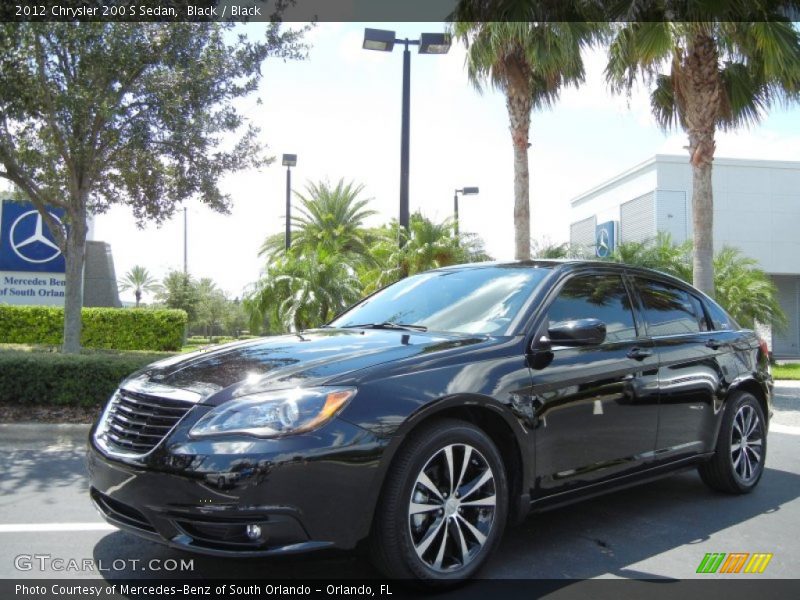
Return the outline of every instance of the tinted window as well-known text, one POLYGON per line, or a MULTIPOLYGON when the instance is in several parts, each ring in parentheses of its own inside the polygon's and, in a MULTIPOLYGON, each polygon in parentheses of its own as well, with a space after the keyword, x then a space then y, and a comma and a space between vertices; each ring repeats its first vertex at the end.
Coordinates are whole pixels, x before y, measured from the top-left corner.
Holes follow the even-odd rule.
POLYGON ((699 298, 691 294, 690 295, 690 299, 692 303, 693 309, 698 318, 699 329, 704 332, 712 329, 707 319, 702 303, 699 298))
POLYGON ((701 323, 690 294, 674 286, 660 282, 644 280, 637 278, 637 287, 641 296, 650 335, 658 336, 675 335, 693 333, 701 331, 701 323))
POLYGON ((738 325, 717 303, 710 301, 706 301, 706 306, 713 325, 713 330, 732 330, 739 329, 738 325))
POLYGON ((610 342, 633 339, 637 336, 629 298, 621 277, 617 275, 598 275, 596 276, 583 276, 572 279, 567 282, 548 311, 548 317, 551 324, 564 321, 588 318, 596 318, 605 323, 607 331, 606 340, 610 342))
POLYGON ((541 281, 551 270, 544 268, 506 266, 456 269, 428 272, 406 278, 380 291, 349 310, 331 323, 332 327, 347 327, 392 321, 396 323, 422 325, 433 331, 440 331, 487 334, 502 334, 541 281))

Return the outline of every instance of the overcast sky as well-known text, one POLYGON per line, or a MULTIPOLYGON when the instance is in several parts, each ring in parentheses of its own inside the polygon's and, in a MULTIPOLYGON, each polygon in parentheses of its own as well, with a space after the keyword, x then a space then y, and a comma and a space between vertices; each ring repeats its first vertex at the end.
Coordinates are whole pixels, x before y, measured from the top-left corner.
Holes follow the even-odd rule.
MULTIPOLYGON (((261 136, 278 160, 268 168, 229 176, 221 186, 234 200, 231 215, 217 215, 196 202, 189 203, 189 270, 195 277, 211 277, 231 295, 241 295, 243 288, 257 279, 263 264, 256 253, 265 236, 284 230, 285 169, 279 165, 281 153, 298 153, 298 163, 292 174, 294 189, 302 189, 305 181, 346 179, 362 183, 375 211, 374 225, 397 216, 399 192, 399 149, 402 55, 401 46, 388 53, 361 50, 364 24, 322 23, 309 34, 310 56, 305 62, 266 61, 261 89, 241 105, 244 113, 261 128, 261 136)), ((478 233, 495 259, 513 259, 513 161, 504 96, 490 89, 480 96, 466 79, 463 48, 455 45, 447 56, 412 54, 410 194, 411 209, 437 220, 451 215, 454 187, 480 186, 480 195, 460 199, 461 229, 478 233)), ((662 133, 650 116, 648 95, 641 89, 629 98, 611 96, 603 79, 604 55, 599 50, 586 55, 587 81, 579 90, 566 89, 556 107, 532 115, 530 156, 533 238, 559 242, 568 240, 569 199, 658 153, 685 154, 686 137, 680 132, 662 133)), ((159 278, 171 269, 183 268, 183 214, 159 228, 134 229, 129 208, 117 207, 96 219, 95 238, 111 243, 118 279, 134 265, 143 265, 159 278)), ((796 107, 774 110, 758 127, 718 136, 717 156, 800 161, 800 108, 796 107)), ((383 23, 374 27, 397 30, 398 37, 413 37, 424 31, 442 31, 442 25, 413 23, 392 25, 383 23)))

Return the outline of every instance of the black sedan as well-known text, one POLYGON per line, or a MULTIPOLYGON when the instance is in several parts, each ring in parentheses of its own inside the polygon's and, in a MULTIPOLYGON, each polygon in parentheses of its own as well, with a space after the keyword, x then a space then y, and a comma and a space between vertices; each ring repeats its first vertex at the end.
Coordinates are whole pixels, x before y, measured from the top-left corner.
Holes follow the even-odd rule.
POLYGON ((323 328, 232 344, 152 364, 121 383, 90 436, 91 498, 108 521, 130 532, 186 550, 215 555, 272 556, 331 547, 349 549, 365 540, 377 565, 389 576, 440 584, 474 575, 500 541, 504 527, 529 513, 695 466, 709 487, 737 495, 755 488, 764 469, 772 390, 766 348, 752 331, 741 329, 719 305, 687 284, 657 272, 620 265, 582 261, 537 261, 521 263, 464 265, 427 272, 403 280, 368 297, 323 328))

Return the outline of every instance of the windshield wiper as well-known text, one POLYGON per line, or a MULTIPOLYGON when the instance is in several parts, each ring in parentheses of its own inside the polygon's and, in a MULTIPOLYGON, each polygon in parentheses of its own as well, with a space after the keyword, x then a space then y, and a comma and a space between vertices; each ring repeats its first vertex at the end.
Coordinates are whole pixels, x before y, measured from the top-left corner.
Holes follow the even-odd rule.
POLYGON ((425 326, 412 324, 403 324, 390 321, 385 321, 385 322, 351 325, 343 326, 347 328, 382 329, 403 330, 426 332, 429 329, 425 326))

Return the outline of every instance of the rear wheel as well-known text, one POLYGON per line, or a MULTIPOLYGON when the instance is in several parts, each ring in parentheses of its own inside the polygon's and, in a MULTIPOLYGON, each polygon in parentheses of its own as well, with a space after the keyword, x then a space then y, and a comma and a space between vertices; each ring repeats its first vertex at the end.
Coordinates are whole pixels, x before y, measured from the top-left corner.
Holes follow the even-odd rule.
POLYGON ((767 426, 762 407, 756 398, 750 393, 740 392, 730 398, 719 435, 715 456, 708 462, 700 465, 699 472, 702 479, 712 489, 733 494, 747 493, 753 490, 763 474, 767 448, 767 426))
POLYGON ((415 579, 433 586, 441 586, 460 581, 476 573, 498 544, 506 521, 508 498, 507 481, 500 454, 489 437, 481 430, 468 423, 455 420, 441 420, 414 432, 397 457, 387 478, 376 517, 371 542, 373 559, 379 569, 392 578, 415 579))

